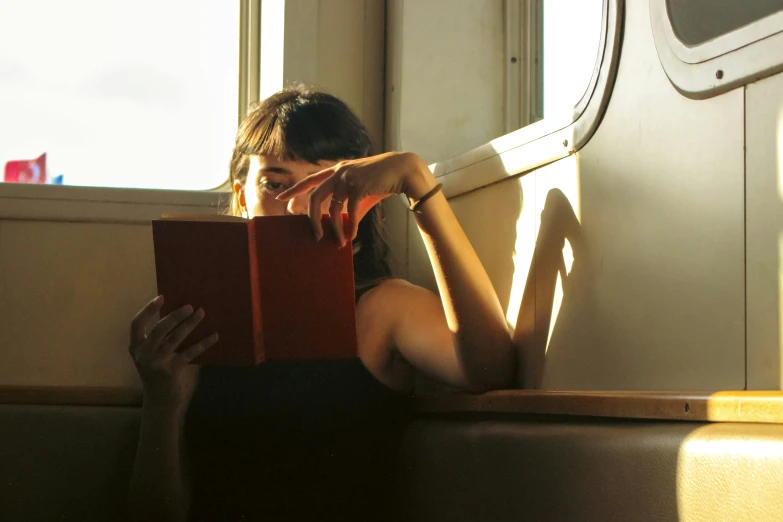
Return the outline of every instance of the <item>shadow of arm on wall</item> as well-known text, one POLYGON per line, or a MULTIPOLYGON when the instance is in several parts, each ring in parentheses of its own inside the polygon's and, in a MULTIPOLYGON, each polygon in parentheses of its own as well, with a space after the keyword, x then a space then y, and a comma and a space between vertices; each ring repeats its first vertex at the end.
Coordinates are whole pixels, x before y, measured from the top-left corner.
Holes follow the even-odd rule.
POLYGON ((574 258, 574 266, 579 260, 581 248, 581 226, 571 205, 564 193, 558 189, 551 189, 547 195, 537 236, 534 252, 524 290, 518 318, 513 336, 513 340, 518 352, 518 386, 522 388, 541 388, 544 373, 547 345, 551 328, 558 275, 564 286, 569 274, 563 254, 566 241, 570 244, 574 258))

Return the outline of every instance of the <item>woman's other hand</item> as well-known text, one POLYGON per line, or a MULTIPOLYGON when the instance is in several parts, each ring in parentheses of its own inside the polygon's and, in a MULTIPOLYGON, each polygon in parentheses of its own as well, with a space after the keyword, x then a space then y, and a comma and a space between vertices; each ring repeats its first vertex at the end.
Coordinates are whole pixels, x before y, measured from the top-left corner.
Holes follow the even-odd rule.
POLYGON ((329 206, 329 214, 340 244, 344 245, 347 239, 354 240, 358 230, 358 224, 371 208, 383 199, 394 194, 404 194, 413 199, 418 199, 432 189, 436 184, 434 177, 424 162, 417 155, 410 153, 389 152, 384 154, 365 158, 340 162, 329 168, 311 175, 276 197, 280 200, 286 201, 309 192, 308 214, 311 220, 316 237, 320 239, 323 234, 321 223, 321 210, 323 202, 331 195, 332 202, 329 206), (351 236, 346 238, 343 230, 342 213, 346 205, 351 227, 351 236))
POLYGON ((136 315, 131 324, 129 351, 143 384, 145 399, 145 405, 184 415, 198 381, 199 366, 188 364, 215 343, 218 337, 216 333, 192 345, 180 350, 179 346, 204 318, 204 312, 200 309, 195 311, 189 306, 183 307, 158 320, 160 310, 163 304, 163 296, 158 296, 149 303, 136 315))

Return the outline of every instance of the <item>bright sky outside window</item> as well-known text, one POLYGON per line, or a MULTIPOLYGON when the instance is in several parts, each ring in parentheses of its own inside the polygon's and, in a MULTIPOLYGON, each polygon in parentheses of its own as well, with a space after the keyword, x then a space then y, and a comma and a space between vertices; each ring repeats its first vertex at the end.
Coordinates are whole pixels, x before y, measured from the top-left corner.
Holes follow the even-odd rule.
POLYGON ((603 0, 544 0, 543 29, 544 118, 550 118, 565 113, 570 117, 574 107, 584 95, 591 79, 597 58, 600 40, 603 0))
POLYGON ((200 190, 214 188, 227 178, 230 153, 237 124, 238 88, 239 4, 220 0, 135 0, 131 3, 100 0, 0 0, 0 168, 10 161, 35 159, 45 153, 49 181, 61 174, 64 185, 200 190))

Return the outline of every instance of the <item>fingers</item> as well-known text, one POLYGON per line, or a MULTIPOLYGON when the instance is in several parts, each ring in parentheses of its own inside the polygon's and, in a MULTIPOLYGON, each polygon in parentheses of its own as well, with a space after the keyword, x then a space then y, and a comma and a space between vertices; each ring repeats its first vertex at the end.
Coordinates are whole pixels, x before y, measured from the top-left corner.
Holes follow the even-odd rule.
POLYGON ((171 332, 166 339, 164 344, 166 352, 173 352, 187 337, 195 329, 205 316, 204 309, 199 309, 183 321, 173 330, 171 332))
POLYGON ((217 333, 211 335, 192 345, 182 351, 178 354, 178 359, 184 364, 188 364, 211 347, 217 342, 219 337, 217 333))
POLYGON ((330 220, 334 228, 338 243, 341 247, 345 245, 346 240, 344 231, 342 215, 346 198, 348 197, 346 188, 344 183, 338 183, 335 187, 329 207, 330 220))
POLYGON ((193 314, 193 306, 187 305, 176 310, 165 317, 156 324, 148 334, 145 346, 150 347, 154 351, 177 326, 193 314))
POLYGON ((338 165, 337 165, 311 175, 299 182, 280 194, 276 198, 277 200, 286 201, 309 191, 325 181, 333 174, 338 165))
POLYGON ((160 310, 164 301, 163 296, 157 296, 146 305, 139 311, 131 322, 130 335, 131 346, 142 344, 146 338, 148 327, 160 310))
POLYGON ((321 220, 322 212, 322 206, 324 201, 329 195, 333 193, 334 178, 331 178, 314 189, 310 193, 309 200, 308 213, 316 239, 319 240, 323 237, 323 232, 321 220))
POLYGON ((356 239, 358 233, 359 217, 359 206, 361 201, 358 197, 349 198, 347 210, 350 226, 351 226, 350 239, 352 241, 356 239))
POLYGON ((347 240, 354 238, 357 232, 358 219, 351 226, 353 237, 347 237, 342 216, 346 200, 353 211, 353 218, 358 216, 358 202, 354 201, 353 188, 347 180, 346 175, 350 165, 341 163, 306 178, 277 196, 278 200, 287 201, 309 192, 308 201, 308 214, 315 237, 319 241, 323 236, 322 214, 325 200, 331 195, 331 201, 328 206, 328 213, 337 238, 338 244, 343 247, 347 240))

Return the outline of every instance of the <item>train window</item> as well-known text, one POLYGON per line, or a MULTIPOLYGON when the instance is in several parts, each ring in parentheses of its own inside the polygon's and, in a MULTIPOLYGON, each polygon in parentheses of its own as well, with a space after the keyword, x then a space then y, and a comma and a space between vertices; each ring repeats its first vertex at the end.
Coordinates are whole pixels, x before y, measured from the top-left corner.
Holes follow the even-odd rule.
POLYGON ((751 2, 717 2, 713 0, 667 0, 667 6, 673 29, 679 40, 689 46, 699 45, 783 10, 783 0, 755 0, 751 2))
POLYGON ((581 149, 593 135, 608 104, 618 63, 622 31, 624 2, 620 0, 505 0, 506 30, 506 134, 463 154, 435 163, 433 170, 437 177, 451 176, 447 194, 456 195, 494 183, 507 176, 515 176, 560 159, 581 149), (503 169, 487 169, 485 162, 495 157, 502 157, 503 169))
POLYGON ((518 114, 512 114, 507 121, 507 131, 511 131, 547 117, 555 117, 565 114, 570 115, 588 89, 598 57, 602 30, 602 18, 603 0, 510 0, 505 3, 507 23, 507 93, 513 97, 519 97, 518 106, 515 99, 507 99, 507 110, 518 114))
POLYGON ((661 64, 673 85, 685 96, 696 99, 708 98, 783 70, 783 0, 758 0, 751 2, 717 2, 713 0, 649 0, 651 23, 656 47, 661 64))
POLYGON ((214 188, 225 180, 238 113, 239 13, 237 3, 208 0, 137 0, 133 2, 110 2, 103 0, 0 0, 0 163, 5 181, 112 187, 201 190, 214 188))
POLYGON ((545 118, 565 111, 570 114, 586 92, 595 68, 601 32, 603 0, 543 0, 543 114, 545 118))

